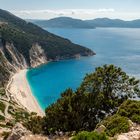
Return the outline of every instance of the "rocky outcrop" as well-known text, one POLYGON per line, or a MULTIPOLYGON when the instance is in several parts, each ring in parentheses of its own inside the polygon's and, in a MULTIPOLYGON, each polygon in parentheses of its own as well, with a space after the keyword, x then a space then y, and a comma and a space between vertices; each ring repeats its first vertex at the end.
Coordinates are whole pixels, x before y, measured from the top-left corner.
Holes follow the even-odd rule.
POLYGON ((31 132, 29 131, 19 123, 17 123, 13 128, 11 132, 11 133, 7 139, 8 140, 20 140, 21 138, 21 137, 31 134, 31 132))
POLYGON ((44 51, 41 46, 37 43, 35 43, 30 50, 30 61, 31 67, 36 67, 41 64, 46 63, 47 63, 47 58, 44 51))
POLYGON ((11 43, 6 42, 4 46, 1 42, 0 45, 0 49, 1 57, 3 57, 3 61, 0 62, 3 63, 3 67, 5 67, 5 65, 11 74, 11 72, 15 73, 15 72, 28 67, 28 66, 24 57, 20 52, 19 54, 19 51, 15 48, 13 44, 11 43))
POLYGON ((19 52, 14 46, 14 45, 10 43, 6 43, 5 48, 10 56, 11 58, 11 64, 18 70, 23 69, 28 67, 25 59, 23 55, 20 53, 19 52))
POLYGON ((25 128, 22 124, 18 123, 13 127, 13 128, 10 134, 7 139, 8 140, 67 140, 71 139, 67 136, 49 136, 37 135, 37 134, 35 135, 33 134, 25 128))
POLYGON ((119 140, 140 140, 140 125, 139 125, 135 123, 133 123, 131 127, 129 132, 127 133, 123 133, 119 135, 116 136, 116 139, 119 140))
POLYGON ((44 52, 44 51, 41 46, 38 45, 38 43, 33 44, 29 52, 30 60, 29 64, 28 62, 27 62, 25 57, 17 50, 15 46, 11 43, 6 42, 4 46, 0 40, 0 52, 2 56, 4 61, 3 61, 2 60, 0 64, 4 66, 2 67, 7 67, 7 68, 11 74, 12 71, 14 73, 20 70, 25 69, 29 67, 36 67, 40 65, 41 64, 47 63, 47 58, 44 52), (2 62, 3 62, 4 62, 3 65, 2 62))
POLYGON ((95 130, 96 132, 101 133, 105 132, 106 127, 103 125, 100 126, 96 129, 95 130))
POLYGON ((140 140, 140 131, 134 131, 130 132, 127 133, 123 134, 122 134, 118 136, 117 140, 140 140))

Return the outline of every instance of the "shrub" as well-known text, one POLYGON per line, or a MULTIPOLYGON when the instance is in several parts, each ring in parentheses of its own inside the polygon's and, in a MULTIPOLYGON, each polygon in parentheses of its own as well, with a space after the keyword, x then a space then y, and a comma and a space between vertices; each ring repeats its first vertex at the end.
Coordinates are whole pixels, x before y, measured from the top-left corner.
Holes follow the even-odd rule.
POLYGON ((5 95, 5 91, 3 87, 2 89, 0 86, 0 95, 3 96, 5 95))
POLYGON ((132 121, 136 123, 140 124, 140 115, 134 114, 131 118, 132 121))
POLYGON ((10 134, 10 132, 3 132, 2 135, 3 136, 3 140, 7 140, 7 139, 10 134))
POLYGON ((0 109, 2 112, 3 114, 4 112, 6 107, 4 103, 0 101, 0 109))
POLYGON ((32 116, 27 120, 28 121, 23 123, 23 124, 28 130, 32 131, 33 134, 39 134, 43 133, 42 126, 43 128, 43 119, 39 116, 33 116, 32 118, 32 116))
POLYGON ((1 115, 0 116, 0 121, 4 121, 5 119, 5 117, 1 115))
POLYGON ((108 140, 108 138, 105 133, 102 133, 100 134, 96 132, 91 132, 84 131, 80 132, 75 136, 71 139, 74 140, 108 140))
POLYGON ((128 118, 121 116, 115 114, 115 115, 112 116, 107 118, 105 121, 104 119, 103 126, 104 124, 106 128, 105 132, 108 134, 106 135, 112 136, 116 135, 114 134, 124 133, 129 131, 129 127, 131 127, 129 125, 128 118))
POLYGON ((140 123, 140 101, 128 100, 126 101, 120 106, 118 112, 117 110, 117 114, 128 118, 134 122, 136 123, 140 123))

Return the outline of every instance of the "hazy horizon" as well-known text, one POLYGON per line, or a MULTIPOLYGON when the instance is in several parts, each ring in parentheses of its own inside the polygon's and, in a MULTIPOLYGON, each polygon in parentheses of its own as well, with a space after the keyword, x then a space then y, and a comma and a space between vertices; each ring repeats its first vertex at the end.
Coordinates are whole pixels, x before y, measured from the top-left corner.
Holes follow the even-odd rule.
POLYGON ((29 0, 19 0, 11 0, 13 1, 5 0, 0 0, 1 3, 0 8, 8 11, 11 12, 17 16, 22 18, 25 19, 50 19, 55 18, 61 16, 76 18, 85 20, 88 19, 103 18, 105 17, 113 19, 132 20, 136 19, 140 19, 140 7, 139 9, 140 1, 138 0, 120 0, 116 1, 112 0, 105 0, 107 1, 101 0, 96 1, 94 0, 73 0, 69 1, 63 0, 29 0))
POLYGON ((107 18, 105 19, 117 20, 130 21, 136 20, 140 20, 140 18, 134 19, 129 19, 129 20, 117 18, 101 17, 94 18, 88 19, 83 19, 71 17, 65 16, 58 16, 60 17, 56 17, 48 19, 41 19, 35 18, 29 19, 31 18, 26 18, 23 20, 49 20, 57 18, 69 18, 81 20, 85 21, 88 20, 100 19, 104 19, 107 18))

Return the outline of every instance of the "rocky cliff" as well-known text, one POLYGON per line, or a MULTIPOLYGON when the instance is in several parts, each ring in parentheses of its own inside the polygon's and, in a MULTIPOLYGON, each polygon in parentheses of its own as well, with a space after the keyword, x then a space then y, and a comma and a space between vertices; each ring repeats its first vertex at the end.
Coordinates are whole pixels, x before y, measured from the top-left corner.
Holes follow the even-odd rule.
POLYGON ((6 67, 7 69, 10 73, 12 72, 16 72, 20 70, 25 69, 29 67, 36 67, 41 64, 46 63, 47 63, 47 58, 45 53, 44 52, 44 51, 41 46, 40 47, 37 43, 32 45, 31 49, 29 51, 29 64, 26 60, 25 56, 22 55, 16 48, 13 43, 8 43, 7 41, 4 45, 0 39, 0 49, 1 57, 3 57, 3 64, 1 60, 1 66, 6 67))
POLYGON ((22 69, 30 67, 35 67, 41 64, 46 63, 49 61, 64 59, 75 58, 78 56, 85 56, 94 55, 95 53, 91 50, 85 47, 72 43, 70 40, 62 38, 46 31, 39 27, 31 23, 29 23, 21 19, 6 11, 0 9, 0 49, 1 57, 3 58, 4 62, 1 61, 1 66, 6 67, 9 72, 15 72, 22 69))
POLYGON ((36 67, 41 64, 46 63, 47 63, 47 56, 45 54, 44 50, 40 45, 36 43, 37 44, 33 44, 31 49, 30 50, 30 61, 31 67, 36 67))

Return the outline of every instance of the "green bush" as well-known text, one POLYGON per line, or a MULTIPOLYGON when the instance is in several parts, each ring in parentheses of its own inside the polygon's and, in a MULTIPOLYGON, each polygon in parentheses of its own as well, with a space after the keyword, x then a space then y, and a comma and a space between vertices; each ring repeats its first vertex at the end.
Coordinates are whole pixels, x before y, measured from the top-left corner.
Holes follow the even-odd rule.
POLYGON ((136 123, 140 123, 140 101, 128 100, 124 102, 119 108, 117 112, 117 114, 128 118, 131 120, 136 123))
POLYGON ((3 96, 5 95, 5 89, 0 87, 0 95, 3 96))
POLYGON ((108 138, 105 133, 98 134, 97 132, 91 132, 83 131, 81 132, 80 132, 75 136, 71 139, 74 140, 108 140, 108 138))
POLYGON ((3 114, 5 110, 5 106, 6 107, 4 103, 0 101, 0 109, 2 112, 3 114))
POLYGON ((115 115, 112 116, 107 118, 108 119, 104 120, 103 125, 105 125, 106 129, 105 131, 107 135, 112 136, 116 135, 114 134, 124 133, 129 131, 129 127, 131 127, 129 125, 128 118, 121 116, 115 114, 115 115))
POLYGON ((5 119, 5 117, 1 115, 0 116, 0 121, 4 121, 5 119))
POLYGON ((27 121, 22 124, 29 130, 32 131, 33 134, 39 134, 43 133, 43 127, 42 129, 43 125, 43 119, 39 116, 31 116, 27 121))
POLYGON ((134 114, 131 118, 132 121, 136 123, 140 124, 140 115, 134 114))

